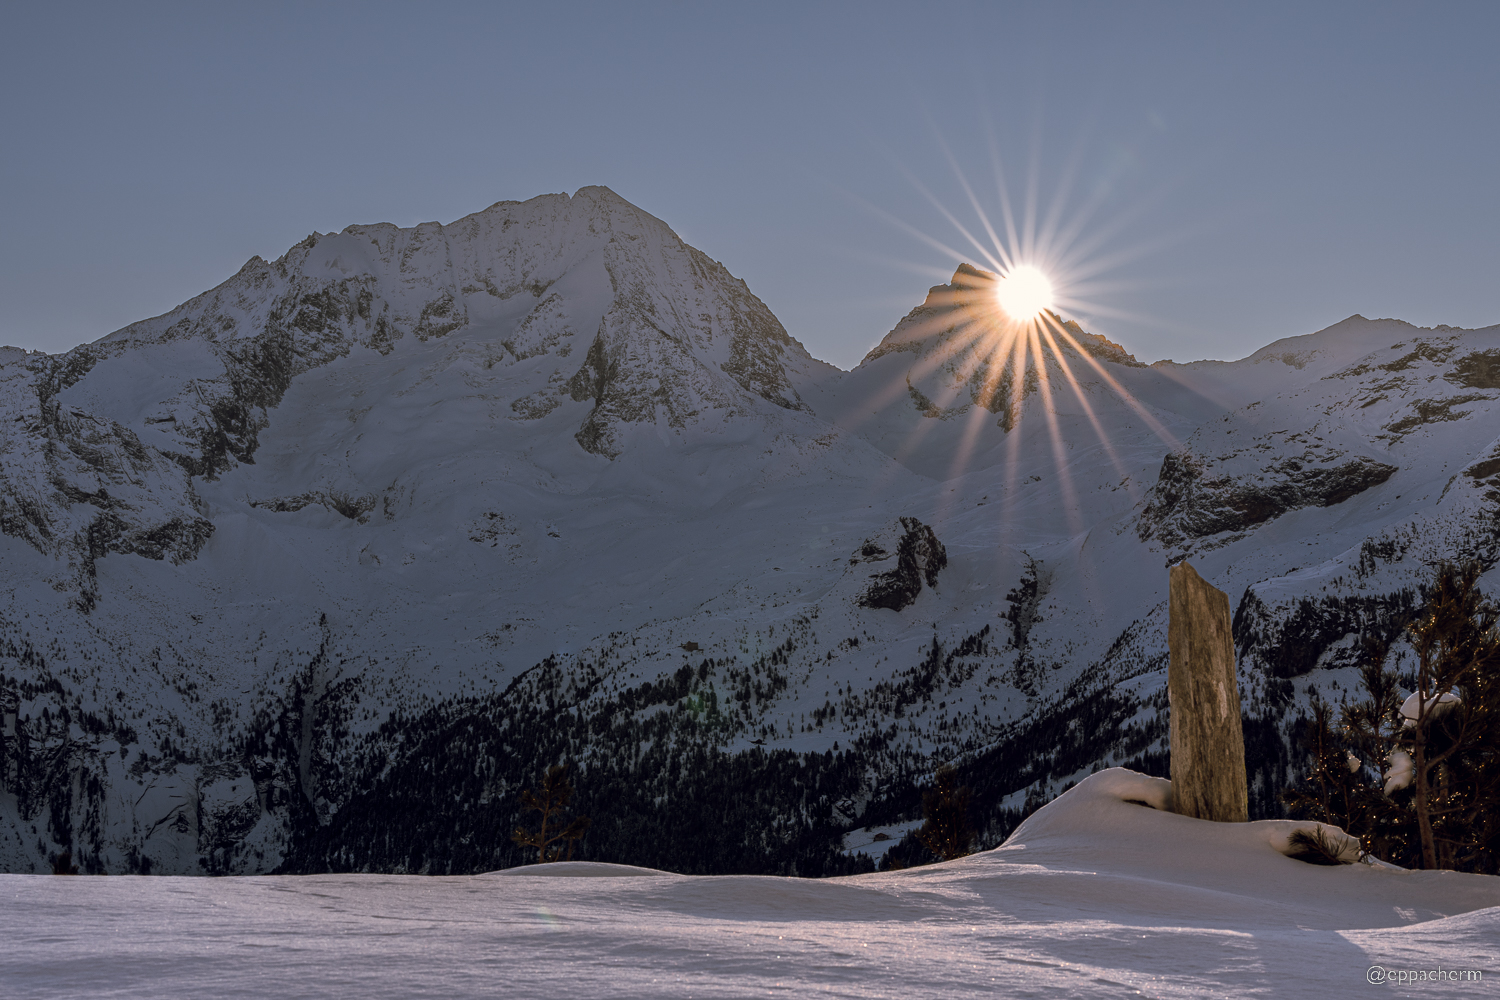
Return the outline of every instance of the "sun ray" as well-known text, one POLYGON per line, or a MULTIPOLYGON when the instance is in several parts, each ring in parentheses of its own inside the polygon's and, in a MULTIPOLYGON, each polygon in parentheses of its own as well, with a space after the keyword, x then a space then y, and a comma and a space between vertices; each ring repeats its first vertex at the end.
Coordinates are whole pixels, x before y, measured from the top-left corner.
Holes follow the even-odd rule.
MULTIPOLYGON (((915 431, 909 435, 906 442, 894 455, 899 461, 908 458, 935 428, 941 418, 923 422, 918 425, 915 431)), ((905 381, 909 393, 913 375, 919 380, 941 367, 945 361, 952 359, 952 354, 939 355, 935 352, 933 356, 907 370, 905 381)), ((962 381, 956 385, 956 391, 949 397, 950 401, 957 392, 962 391, 962 381)), ((965 327, 973 324, 973 320, 964 322, 965 327)))
POLYGON ((1014 263, 997 234, 987 214, 979 202, 978 198, 947 143, 939 135, 938 142, 969 201, 990 239, 998 257, 999 270, 1008 271, 1014 267, 1014 263))
POLYGON ((1124 478, 1128 475, 1108 434, 1099 420, 1089 399, 1066 357, 1065 353, 1058 345, 1050 329, 1054 326, 1061 327, 1055 316, 1048 314, 1040 325, 1041 334, 1046 338, 1055 358, 1073 390, 1075 397, 1082 408, 1094 431, 1117 474, 1124 478))
POLYGON ((1072 185, 1076 175, 1077 157, 1070 155, 1063 171, 1058 177, 1056 187, 1040 222, 1037 244, 1031 250, 1037 258, 1046 259, 1054 256, 1053 246, 1060 241, 1067 246, 1063 236, 1063 219, 1072 185))
POLYGON ((982 379, 979 388, 980 398, 976 399, 951 465, 950 477, 957 477, 966 468, 983 429, 989 422, 987 415, 993 416, 994 412, 984 405, 983 400, 991 400, 998 389, 1005 366, 1005 355, 1012 348, 1006 337, 996 337, 989 350, 975 365, 975 373, 994 372, 992 376, 982 379), (998 356, 999 364, 995 364, 998 356))
POLYGON ((993 127, 989 125, 988 129, 992 164, 995 172, 997 189, 1006 231, 1006 240, 1000 245, 1005 256, 1007 268, 1014 263, 1010 256, 1013 248, 1018 248, 1019 242, 1014 213, 1010 198, 1008 186, 1005 181, 1004 167, 999 152, 998 140, 993 131, 993 127))
POLYGON ((1039 116, 1034 122, 1033 138, 1029 146, 1029 151, 1025 195, 1025 209, 1022 242, 1020 248, 1023 259, 1031 259, 1035 257, 1038 239, 1039 214, 1041 195, 1040 190, 1041 178, 1042 124, 1039 116))
POLYGON ((859 196, 851 192, 844 192, 847 197, 891 225, 955 260, 962 261, 965 255, 952 248, 921 230, 859 196))
POLYGON ((1128 406, 1132 408, 1148 425, 1157 436, 1175 450, 1181 447, 1176 437, 1158 420, 1095 359, 1089 354, 1065 328, 1059 328, 1059 332, 1064 336, 1128 406))
MULTIPOLYGON (((909 179, 917 189, 984 258, 992 266, 999 270, 1002 266, 1001 261, 994 256, 991 249, 987 247, 964 226, 941 202, 928 188, 913 176, 909 175, 909 179)), ((962 256, 955 255, 956 260, 962 261, 962 256)))
MULTIPOLYGON (((1001 511, 1003 524, 1007 527, 1015 523, 1015 508, 1019 500, 1018 476, 1024 430, 1012 399, 1003 401, 1007 409, 1006 418, 1012 426, 1007 432, 1004 482, 1006 486, 1001 511)), ((1019 367, 1023 380, 1026 360, 1024 340, 1019 337, 1012 337, 1010 348, 1010 361, 1013 385, 1017 380, 1014 374, 1019 367)))
POLYGON ((1071 475, 1071 465, 1067 461, 1065 443, 1062 439, 1056 407, 1052 397, 1050 381, 1046 371, 1046 359, 1041 347, 1036 324, 1031 324, 1026 332, 1027 339, 1033 347, 1038 358, 1039 380, 1039 393, 1052 447, 1054 469, 1059 478, 1063 502, 1063 508, 1071 529, 1076 533, 1082 530, 1083 523, 1071 475))

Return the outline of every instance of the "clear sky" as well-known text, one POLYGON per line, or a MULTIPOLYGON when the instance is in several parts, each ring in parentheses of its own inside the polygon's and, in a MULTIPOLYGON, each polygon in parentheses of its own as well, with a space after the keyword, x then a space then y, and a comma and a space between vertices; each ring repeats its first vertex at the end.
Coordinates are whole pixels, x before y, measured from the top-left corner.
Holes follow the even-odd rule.
POLYGON ((1311 332, 1353 314, 1473 327, 1500 321, 1500 4, 803 3, 8 4, 0 46, 0 219, 0 342, 58 352, 169 308, 230 276, 253 254, 273 259, 306 235, 355 223, 449 221, 498 201, 601 184, 656 215, 747 283, 815 355, 849 368, 963 258, 989 267, 943 212, 983 239, 983 226, 957 178, 956 163, 988 218, 1001 223, 995 153, 1017 213, 1030 201, 1062 210, 1043 230, 1074 252, 1065 313, 1147 359, 1238 358, 1281 336, 1311 332))

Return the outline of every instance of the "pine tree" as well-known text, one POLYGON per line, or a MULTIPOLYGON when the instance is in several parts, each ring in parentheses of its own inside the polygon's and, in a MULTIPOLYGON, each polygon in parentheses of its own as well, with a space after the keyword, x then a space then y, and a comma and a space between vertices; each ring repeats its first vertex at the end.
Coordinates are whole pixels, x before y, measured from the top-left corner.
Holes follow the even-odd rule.
POLYGON ((1283 793, 1283 800, 1294 815, 1341 827, 1347 830, 1370 828, 1369 804, 1371 796, 1371 782, 1359 757, 1352 752, 1348 735, 1335 729, 1334 710, 1324 700, 1315 697, 1311 703, 1312 717, 1302 720, 1299 741, 1309 758, 1310 768, 1307 779, 1294 785, 1283 793))
POLYGON ((1304 741, 1313 761, 1309 777, 1284 796, 1293 810, 1339 826, 1360 837, 1368 853, 1408 867, 1457 869, 1492 874, 1500 870, 1500 653, 1499 612, 1477 589, 1479 566, 1442 566, 1421 615, 1406 630, 1417 661, 1412 693, 1403 700, 1398 675, 1385 669, 1383 648, 1368 656, 1362 671, 1366 700, 1345 706, 1340 732, 1333 731, 1328 709, 1315 701, 1304 741), (1385 772, 1372 780, 1362 765, 1366 760, 1385 772))
POLYGON ((1412 808, 1416 815, 1424 869, 1477 863, 1486 851, 1481 829, 1500 802, 1500 637, 1495 628, 1500 612, 1482 597, 1476 585, 1481 568, 1471 563, 1465 567, 1444 566, 1428 601, 1428 612, 1408 629, 1418 660, 1415 690, 1399 711, 1400 723, 1387 738, 1394 746, 1391 757, 1404 752, 1411 761, 1412 808))
POLYGON ((923 792, 923 814, 925 823, 915 834, 922 844, 944 861, 952 860, 969 854, 976 834, 968 818, 971 792, 968 786, 957 786, 957 771, 950 765, 945 765, 937 771, 934 788, 923 792))
POLYGON ((538 811, 541 815, 541 826, 534 832, 518 826, 512 834, 512 840, 520 846, 535 848, 538 852, 537 864, 561 860, 571 860, 576 843, 584 836, 592 821, 586 816, 577 816, 565 825, 561 822, 561 815, 575 791, 566 775, 566 765, 553 765, 546 770, 539 793, 524 789, 521 796, 523 811, 538 811), (563 857, 563 841, 568 845, 563 857))

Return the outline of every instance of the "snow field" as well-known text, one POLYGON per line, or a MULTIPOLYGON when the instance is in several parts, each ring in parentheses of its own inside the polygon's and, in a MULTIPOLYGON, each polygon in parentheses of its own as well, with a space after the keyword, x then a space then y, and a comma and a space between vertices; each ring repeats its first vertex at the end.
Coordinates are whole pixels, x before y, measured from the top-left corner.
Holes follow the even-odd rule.
MULTIPOLYGON (((351 875, 233 878, 0 876, 1 981, 15 997, 557 997, 1153 997, 1368 996, 1367 969, 1483 969, 1486 981, 1500 975, 1500 878, 1365 866, 1315 867, 1284 857, 1271 846, 1275 823, 1216 824, 1163 812, 1125 799, 1160 797, 1160 781, 1113 768, 1090 777, 1032 816, 1003 847, 955 862, 892 873, 823 880, 739 876, 686 877, 625 866, 575 862, 466 877, 351 875)), ((1381 987, 1396 996, 1432 995, 1419 983, 1381 987)))

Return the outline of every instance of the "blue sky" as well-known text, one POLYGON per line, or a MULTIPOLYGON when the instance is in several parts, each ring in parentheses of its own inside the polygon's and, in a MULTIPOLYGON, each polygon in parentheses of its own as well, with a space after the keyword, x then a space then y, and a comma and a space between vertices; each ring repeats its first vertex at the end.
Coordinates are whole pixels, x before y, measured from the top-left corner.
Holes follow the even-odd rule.
POLYGON ((604 183, 745 279, 814 354, 848 368, 962 259, 985 263, 944 214, 983 234, 954 164, 991 220, 1000 221, 996 152, 1014 204, 1058 205, 1074 227, 1075 273, 1095 269, 1062 310, 1149 360, 1241 357, 1275 338, 1313 331, 1354 313, 1474 327, 1500 322, 1500 5, 1493 4, 955 4, 154 4, 10 5, 1 47, 0 162, 0 342, 57 352, 168 308, 230 276, 254 253, 271 259, 308 234, 354 223, 449 221, 495 202, 604 183))

